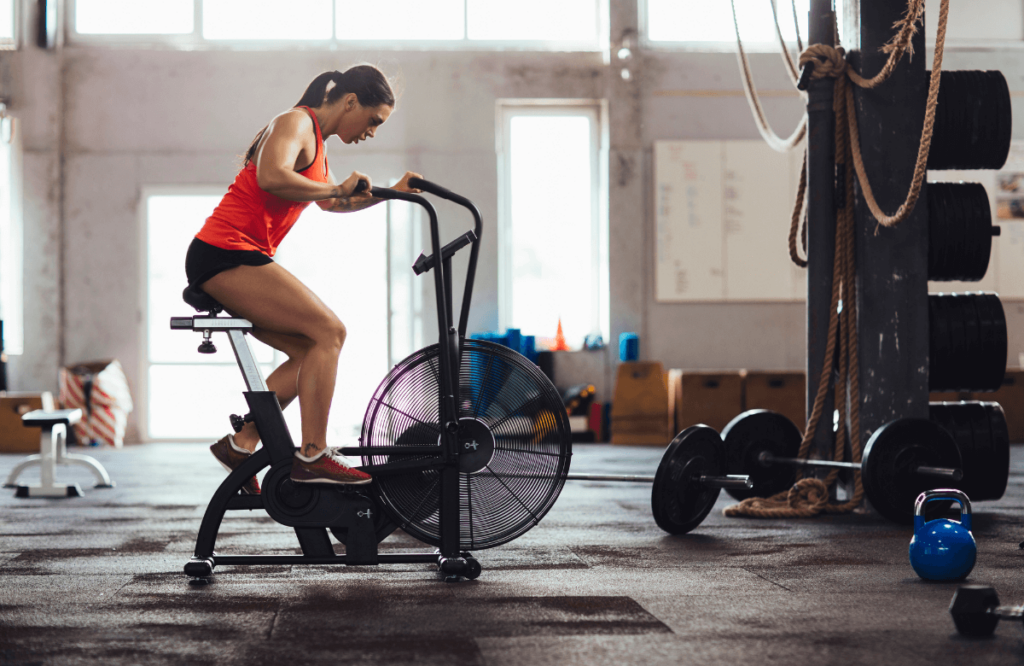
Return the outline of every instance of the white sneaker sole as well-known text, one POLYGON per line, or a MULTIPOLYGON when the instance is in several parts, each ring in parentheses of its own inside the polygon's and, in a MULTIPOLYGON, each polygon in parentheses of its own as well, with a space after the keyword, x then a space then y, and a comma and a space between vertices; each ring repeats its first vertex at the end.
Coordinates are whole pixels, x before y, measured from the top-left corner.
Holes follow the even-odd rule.
POLYGON ((291 478, 289 479, 295 483, 321 484, 330 485, 363 485, 371 483, 372 478, 363 480, 343 481, 321 478, 302 480, 291 478))

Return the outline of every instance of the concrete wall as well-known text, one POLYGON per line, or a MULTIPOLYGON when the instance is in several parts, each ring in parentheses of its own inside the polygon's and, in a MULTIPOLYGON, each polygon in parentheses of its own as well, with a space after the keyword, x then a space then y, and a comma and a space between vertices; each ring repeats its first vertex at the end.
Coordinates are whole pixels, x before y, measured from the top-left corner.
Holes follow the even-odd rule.
MULTIPOLYGON (((382 61, 405 82, 397 111, 375 140, 355 147, 329 141, 329 154, 335 174, 359 167, 380 181, 412 169, 470 196, 492 226, 497 217, 497 171, 495 147, 495 104, 500 98, 601 98, 609 100, 611 339, 628 330, 640 332, 643 358, 662 361, 666 367, 800 369, 805 365, 803 304, 659 304, 653 298, 652 142, 661 139, 750 139, 758 136, 741 90, 734 55, 638 50, 627 64, 595 53, 477 52, 250 51, 69 47, 45 52, 30 44, 16 52, 0 54, 0 84, 19 123, 24 152, 26 349, 8 366, 12 390, 55 389, 58 364, 110 357, 120 359, 134 387, 140 385, 140 235, 138 208, 144 185, 227 185, 234 176, 238 156, 270 117, 293 104, 313 75, 360 61, 382 61), (624 65, 632 72, 628 82, 619 73, 624 65)), ((497 327, 496 235, 492 227, 483 244, 471 331, 497 327)), ((1002 68, 1015 91, 1024 90, 1019 52, 968 52, 947 52, 946 67, 1002 68)), ((780 131, 788 133, 803 112, 797 96, 766 98, 767 115, 780 131)), ((759 87, 785 91, 789 86, 777 54, 752 56, 759 87)), ((613 54, 622 35, 636 29, 635 2, 616 3, 611 17, 613 54)), ((1011 307, 1011 359, 1024 347, 1020 334, 1024 307, 1011 307)), ((440 207, 448 235, 465 228, 461 211, 440 207)), ((601 387, 609 387, 617 348, 608 349, 601 387)), ((768 251, 787 252, 785 238, 768 251)))

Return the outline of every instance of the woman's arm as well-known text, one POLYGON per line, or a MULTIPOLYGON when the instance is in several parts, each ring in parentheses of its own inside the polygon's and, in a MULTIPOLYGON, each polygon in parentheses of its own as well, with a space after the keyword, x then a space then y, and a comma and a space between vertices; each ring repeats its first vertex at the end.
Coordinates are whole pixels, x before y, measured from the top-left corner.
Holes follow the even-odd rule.
POLYGON ((350 196, 359 180, 371 181, 368 176, 355 172, 340 184, 316 182, 296 172, 295 164, 302 151, 305 138, 311 134, 312 121, 306 113, 300 111, 285 113, 277 117, 269 124, 256 157, 257 165, 256 174, 259 187, 267 192, 291 201, 316 201, 350 196))
MULTIPOLYGON (((364 209, 384 201, 365 193, 360 193, 344 197, 338 197, 316 202, 321 209, 330 212, 352 212, 364 209)), ((421 190, 410 188, 407 181, 412 177, 423 178, 418 174, 411 172, 406 172, 402 179, 390 189, 420 194, 421 190)), ((335 182, 335 177, 329 168, 328 178, 331 183, 335 182)))
MULTIPOLYGON (((337 197, 316 201, 317 205, 323 210, 329 212, 337 212, 341 213, 358 211, 380 203, 383 199, 377 199, 366 193, 361 193, 337 197)), ((328 182, 333 185, 337 181, 332 171, 328 167, 328 182)))

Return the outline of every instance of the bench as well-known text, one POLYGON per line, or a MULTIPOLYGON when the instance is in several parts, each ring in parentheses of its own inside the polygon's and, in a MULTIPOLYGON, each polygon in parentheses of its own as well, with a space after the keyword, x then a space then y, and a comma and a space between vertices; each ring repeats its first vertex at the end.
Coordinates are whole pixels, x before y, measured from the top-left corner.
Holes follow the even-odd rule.
POLYGON ((55 469, 57 465, 72 465, 83 466, 91 470, 97 479, 96 488, 113 488, 114 484, 103 466, 95 459, 87 455, 71 454, 66 453, 67 428, 82 420, 82 409, 46 410, 38 409, 22 415, 22 424, 27 427, 37 427, 41 429, 40 454, 29 455, 12 470, 3 487, 16 488, 15 497, 75 497, 84 495, 78 483, 66 484, 55 483, 55 469), (34 466, 40 466, 40 485, 17 485, 17 478, 25 470, 34 466))

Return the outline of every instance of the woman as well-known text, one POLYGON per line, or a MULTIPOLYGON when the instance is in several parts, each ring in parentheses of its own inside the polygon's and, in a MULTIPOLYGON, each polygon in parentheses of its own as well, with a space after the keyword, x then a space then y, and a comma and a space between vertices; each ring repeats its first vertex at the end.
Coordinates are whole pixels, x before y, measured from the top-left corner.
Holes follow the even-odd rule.
MULTIPOLYGON (((253 337, 284 353, 288 358, 266 379, 269 389, 275 391, 282 408, 299 397, 302 441, 293 461, 291 480, 304 483, 365 484, 371 476, 351 466, 326 443, 328 417, 335 386, 338 360, 347 332, 342 322, 314 293, 272 259, 280 242, 310 201, 331 212, 352 212, 380 202, 367 193, 352 193, 360 179, 371 185, 369 177, 355 170, 339 185, 327 165, 324 140, 335 134, 347 145, 371 139, 394 110, 395 98, 387 78, 374 66, 359 65, 342 72, 327 72, 315 78, 295 107, 275 117, 254 139, 234 183, 193 241, 185 258, 188 281, 220 302, 230 314, 253 322, 253 337)), ((254 424, 249 422, 238 434, 226 436, 211 446, 212 454, 230 471, 240 466, 255 449, 260 439, 254 424)), ((414 193, 407 181, 418 174, 407 173, 393 188, 414 193)), ((255 476, 242 489, 249 494, 260 493, 255 476)))

